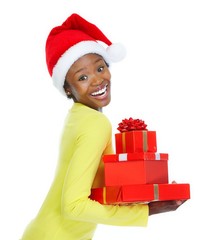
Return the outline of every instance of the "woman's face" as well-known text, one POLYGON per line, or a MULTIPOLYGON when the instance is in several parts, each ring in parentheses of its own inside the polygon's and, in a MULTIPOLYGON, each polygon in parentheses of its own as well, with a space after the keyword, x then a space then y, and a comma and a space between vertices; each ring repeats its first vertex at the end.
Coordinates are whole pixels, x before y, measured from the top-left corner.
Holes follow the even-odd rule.
POLYGON ((110 83, 111 75, 109 69, 102 57, 96 54, 87 54, 78 59, 70 68, 66 76, 66 80, 68 84, 66 91, 67 94, 71 94, 74 102, 78 102, 88 106, 96 110, 101 110, 105 106, 109 105, 111 98, 110 89, 111 81, 110 83))

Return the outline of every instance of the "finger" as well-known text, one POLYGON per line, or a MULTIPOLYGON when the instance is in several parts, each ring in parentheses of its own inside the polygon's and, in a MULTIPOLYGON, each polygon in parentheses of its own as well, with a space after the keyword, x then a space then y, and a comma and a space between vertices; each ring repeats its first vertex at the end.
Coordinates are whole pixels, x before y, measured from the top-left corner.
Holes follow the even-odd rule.
POLYGON ((176 200, 176 204, 180 206, 183 202, 182 200, 176 200))

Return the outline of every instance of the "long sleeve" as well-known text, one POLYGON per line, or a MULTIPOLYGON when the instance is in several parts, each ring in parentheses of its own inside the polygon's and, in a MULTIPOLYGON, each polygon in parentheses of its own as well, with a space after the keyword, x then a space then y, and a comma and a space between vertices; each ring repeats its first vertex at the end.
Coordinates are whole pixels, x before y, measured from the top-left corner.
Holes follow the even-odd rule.
MULTIPOLYGON (((76 128, 75 140, 73 139, 75 134, 69 134, 69 128, 66 130, 68 132, 65 136, 63 143, 68 148, 62 147, 63 149, 68 150, 73 154, 66 153, 70 158, 66 176, 64 180, 62 195, 62 211, 64 216, 72 220, 84 221, 88 222, 115 225, 144 226, 147 224, 148 212, 148 205, 124 206, 102 205, 95 201, 89 200, 90 191, 102 156, 111 143, 111 127, 109 122, 102 113, 93 113, 81 120, 76 128)), ((67 125, 71 127, 71 123, 67 125)))

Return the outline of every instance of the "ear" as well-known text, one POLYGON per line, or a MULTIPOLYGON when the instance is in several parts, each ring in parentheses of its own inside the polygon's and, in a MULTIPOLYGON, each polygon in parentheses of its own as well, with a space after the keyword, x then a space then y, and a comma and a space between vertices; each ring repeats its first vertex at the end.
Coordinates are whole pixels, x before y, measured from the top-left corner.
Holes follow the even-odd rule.
POLYGON ((63 88, 64 86, 64 90, 68 98, 73 98, 72 91, 72 90, 70 86, 66 80, 65 80, 64 84, 63 88))
POLYGON ((71 89, 65 89, 66 94, 67 96, 71 96, 72 94, 72 93, 71 89))
POLYGON ((71 99, 71 97, 74 101, 74 97, 72 93, 71 89, 66 89, 65 91, 68 98, 71 99))

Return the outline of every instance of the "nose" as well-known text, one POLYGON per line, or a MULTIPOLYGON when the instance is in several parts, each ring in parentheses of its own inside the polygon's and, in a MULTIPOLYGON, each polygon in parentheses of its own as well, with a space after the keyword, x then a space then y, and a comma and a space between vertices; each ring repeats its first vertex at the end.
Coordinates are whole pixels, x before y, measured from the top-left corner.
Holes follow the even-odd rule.
POLYGON ((103 78, 102 77, 95 74, 92 78, 92 84, 96 86, 101 85, 103 81, 103 78))

